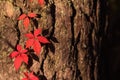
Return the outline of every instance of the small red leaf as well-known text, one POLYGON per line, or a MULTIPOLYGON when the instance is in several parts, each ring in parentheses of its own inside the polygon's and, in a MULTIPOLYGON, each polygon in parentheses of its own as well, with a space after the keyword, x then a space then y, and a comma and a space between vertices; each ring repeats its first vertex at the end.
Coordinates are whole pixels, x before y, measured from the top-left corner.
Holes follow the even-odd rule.
POLYGON ((34 13, 29 13, 28 16, 32 18, 36 17, 37 15, 34 13))
POLYGON ((38 2, 40 5, 44 5, 45 1, 44 3, 44 0, 38 0, 38 2))
POLYGON ((22 48, 21 45, 17 45, 17 50, 20 51, 21 51, 22 48))
POLYGON ((39 54, 41 50, 41 46, 38 40, 35 40, 33 46, 33 48, 37 55, 38 54, 39 54))
POLYGON ((22 57, 24 62, 27 64, 28 64, 28 56, 25 54, 21 54, 21 58, 22 57))
POLYGON ((33 45, 34 41, 34 39, 28 39, 26 42, 26 48, 28 48, 33 45))
POLYGON ((48 39, 42 36, 39 36, 37 37, 40 42, 46 44, 44 43, 49 43, 49 41, 47 40, 48 39))
POLYGON ((16 57, 19 53, 17 51, 13 51, 9 56, 11 58, 12 58, 16 57))
POLYGON ((34 36, 36 37, 41 33, 41 29, 36 29, 34 32, 34 36))
POLYGON ((24 19, 23 22, 24 25, 26 29, 28 28, 30 21, 28 17, 24 19))
POLYGON ((23 20, 27 15, 26 14, 22 14, 18 19, 19 20, 23 20))
POLYGON ((32 33, 27 33, 29 34, 25 34, 26 37, 30 39, 35 37, 34 36, 32 33))
POLYGON ((28 51, 25 49, 23 50, 21 50, 20 53, 26 53, 28 51))
POLYGON ((27 77, 29 77, 28 72, 24 72, 24 75, 27 77))
POLYGON ((22 61, 23 61, 20 55, 16 57, 14 63, 14 64, 16 71, 18 70, 21 65, 22 61))
POLYGON ((37 77, 32 73, 34 72, 29 73, 27 72, 23 74, 26 76, 26 77, 21 80, 39 80, 38 77, 37 77))
POLYGON ((37 76, 36 78, 35 74, 34 76, 32 71, 29 75, 29 78, 32 80, 39 80, 37 76))

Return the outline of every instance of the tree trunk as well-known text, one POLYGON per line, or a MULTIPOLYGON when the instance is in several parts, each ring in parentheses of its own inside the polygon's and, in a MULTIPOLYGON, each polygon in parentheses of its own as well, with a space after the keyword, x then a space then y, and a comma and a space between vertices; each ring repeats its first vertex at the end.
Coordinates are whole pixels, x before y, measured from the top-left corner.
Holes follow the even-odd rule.
MULTIPOLYGON (((43 28, 43 35, 47 37, 51 42, 51 43, 43 47, 41 54, 39 56, 39 62, 35 61, 34 62, 30 69, 31 70, 40 75, 41 80, 46 78, 48 80, 103 80, 105 79, 101 78, 102 71, 99 70, 103 68, 99 68, 100 62, 101 49, 102 39, 106 31, 106 21, 105 10, 106 2, 102 0, 50 0, 46 0, 46 5, 42 7, 38 6, 36 2, 34 1, 33 3, 29 3, 29 1, 23 0, 14 0, 12 3, 7 1, 2 1, 1 4, 6 4, 12 6, 11 12, 7 11, 8 7, 6 7, 5 11, 1 9, 5 12, 5 16, 1 14, 3 18, 4 20, 0 20, 5 22, 3 23, 0 22, 3 25, 0 27, 2 31, 0 36, 2 36, 0 39, 3 45, 2 45, 0 53, 1 52, 2 54, 4 50, 7 49, 4 53, 9 54, 12 48, 18 43, 22 44, 23 45, 25 40, 23 35, 22 34, 26 33, 20 21, 16 21, 17 17, 20 15, 21 11, 26 13, 28 9, 29 12, 29 8, 33 11, 42 15, 40 19, 38 19, 38 24, 40 28, 43 28), (7 47, 5 47, 5 43, 7 43, 7 47), (13 10, 13 14, 11 13, 13 10), (8 32, 5 31, 8 30, 8 32), (11 28, 11 33, 10 31, 11 28)), ((0 5, 0 8, 4 7, 0 5)), ((2 80, 1 76, 0 77, 1 80, 2 80)), ((28 29, 31 30, 32 28, 28 29)), ((6 64, 1 64, 4 65, 6 64)), ((13 79, 16 80, 18 79, 13 79)))

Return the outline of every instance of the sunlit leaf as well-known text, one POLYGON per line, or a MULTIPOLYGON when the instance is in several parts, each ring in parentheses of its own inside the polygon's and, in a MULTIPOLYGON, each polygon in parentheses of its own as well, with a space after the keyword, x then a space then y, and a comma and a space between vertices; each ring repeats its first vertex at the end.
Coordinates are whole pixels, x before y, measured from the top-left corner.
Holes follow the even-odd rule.
POLYGON ((28 28, 30 21, 28 17, 24 19, 23 22, 24 25, 26 29, 28 28))
POLYGON ((29 13, 28 16, 32 18, 36 17, 37 15, 34 13, 29 13))
POLYGON ((23 61, 22 57, 20 55, 16 57, 14 63, 14 64, 16 71, 18 70, 21 65, 22 61, 23 61))
POLYGON ((35 40, 33 46, 33 48, 37 55, 38 54, 39 54, 41 50, 41 46, 38 40, 35 40))
POLYGON ((46 44, 44 43, 49 43, 49 41, 47 40, 48 39, 42 36, 39 36, 37 37, 40 42, 46 44))
POLYGON ((22 20, 26 17, 28 16, 26 14, 22 14, 18 19, 18 20, 22 20))

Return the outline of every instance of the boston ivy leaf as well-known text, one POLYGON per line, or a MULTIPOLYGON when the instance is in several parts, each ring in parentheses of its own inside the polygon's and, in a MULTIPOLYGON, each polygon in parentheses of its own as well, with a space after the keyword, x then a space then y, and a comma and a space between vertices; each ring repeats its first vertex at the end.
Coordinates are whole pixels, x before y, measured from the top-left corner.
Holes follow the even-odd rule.
POLYGON ((41 44, 39 43, 44 43, 45 44, 50 42, 47 40, 48 39, 44 37, 40 35, 40 34, 42 30, 40 29, 36 29, 35 31, 34 29, 34 34, 30 33, 26 34, 28 36, 25 36, 29 39, 26 41, 26 48, 28 48, 32 47, 33 49, 36 53, 37 54, 39 54, 41 50, 41 44), (33 38, 33 36, 34 36, 34 37, 33 38))
POLYGON ((21 64, 23 61, 22 57, 19 55, 15 58, 14 64, 16 71, 18 70, 21 65, 21 64))
POLYGON ((49 41, 47 40, 48 39, 42 36, 39 36, 37 37, 40 42, 46 44, 44 43, 49 43, 49 41))
POLYGON ((37 16, 35 13, 30 13, 27 15, 31 18, 33 18, 37 16))
POLYGON ((41 46, 38 40, 35 40, 33 46, 34 51, 38 54, 39 54, 41 50, 41 46))
POLYGON ((33 74, 33 72, 30 73, 26 72, 24 74, 25 76, 26 77, 21 80, 39 80, 38 77, 33 74))
POLYGON ((28 17, 24 19, 23 22, 24 25, 26 29, 28 28, 30 21, 28 17))
POLYGON ((11 58, 12 58, 16 57, 19 53, 16 51, 12 52, 9 56, 11 58))
POLYGON ((37 16, 35 13, 28 13, 30 14, 25 15, 27 14, 23 14, 17 19, 19 20, 23 20, 23 24, 26 29, 27 29, 30 23, 30 22, 29 18, 33 18, 37 16))
POLYGON ((19 16, 18 20, 22 20, 26 18, 28 16, 25 14, 21 14, 23 15, 19 16))
POLYGON ((26 42, 26 48, 30 48, 30 46, 32 46, 34 42, 34 38, 32 39, 28 39, 26 42))
POLYGON ((22 49, 21 45, 17 45, 17 51, 13 51, 10 55, 11 58, 15 58, 14 63, 15 69, 18 70, 22 63, 22 62, 26 62, 24 63, 28 64, 28 58, 27 54, 24 54, 28 51, 26 49, 22 49))
POLYGON ((38 29, 34 30, 34 36, 36 37, 41 33, 41 29, 38 29))

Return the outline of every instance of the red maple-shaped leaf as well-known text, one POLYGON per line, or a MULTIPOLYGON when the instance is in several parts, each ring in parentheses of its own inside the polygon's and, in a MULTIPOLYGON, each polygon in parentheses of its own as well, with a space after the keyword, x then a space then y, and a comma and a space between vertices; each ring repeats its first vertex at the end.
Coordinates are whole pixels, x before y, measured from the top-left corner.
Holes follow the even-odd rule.
POLYGON ((39 80, 38 77, 33 74, 33 72, 30 73, 26 72, 24 74, 25 76, 26 77, 21 80, 39 80))
POLYGON ((44 43, 45 44, 50 42, 46 39, 48 38, 44 38, 46 37, 40 35, 41 31, 41 29, 36 29, 33 34, 31 33, 29 33, 25 35, 28 39, 26 42, 26 48, 34 47, 33 48, 33 50, 37 53, 35 54, 39 54, 41 50, 41 44, 39 43, 44 43))
POLYGON ((35 13, 29 13, 28 15, 24 14, 23 14, 17 19, 19 20, 23 20, 23 24, 26 29, 27 29, 30 23, 30 19, 28 18, 33 18, 37 16, 35 13))
POLYGON ((14 63, 15 69, 18 70, 22 63, 22 62, 26 62, 24 63, 28 64, 28 58, 27 54, 24 54, 28 51, 26 49, 22 49, 21 45, 17 45, 17 51, 13 51, 9 56, 11 57, 9 58, 15 58, 14 63))

